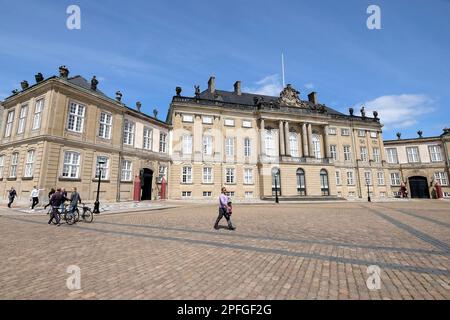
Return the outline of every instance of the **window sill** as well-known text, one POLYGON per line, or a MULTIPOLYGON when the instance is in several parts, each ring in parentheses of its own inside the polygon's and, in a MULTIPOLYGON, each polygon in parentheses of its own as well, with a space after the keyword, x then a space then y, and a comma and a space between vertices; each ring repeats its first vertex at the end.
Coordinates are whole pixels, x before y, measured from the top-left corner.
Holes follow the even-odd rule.
MULTIPOLYGON (((103 179, 102 178, 101 183, 110 183, 110 180, 108 179, 103 179)), ((92 182, 97 182, 100 180, 95 178, 94 178, 93 177, 92 182)))
POLYGON ((29 177, 22 177, 21 180, 24 181, 29 180, 33 180, 33 176, 29 177))
POLYGON ((8 176, 7 181, 16 181, 17 179, 17 177, 9 177, 8 176))
POLYGON ((193 183, 191 182, 180 182, 181 185, 193 185, 193 183))
POLYGON ((63 177, 59 177, 58 180, 61 181, 67 181, 76 182, 80 182, 83 181, 79 178, 75 178, 63 177))
POLYGON ((121 184, 133 184, 133 181, 120 181, 121 184))

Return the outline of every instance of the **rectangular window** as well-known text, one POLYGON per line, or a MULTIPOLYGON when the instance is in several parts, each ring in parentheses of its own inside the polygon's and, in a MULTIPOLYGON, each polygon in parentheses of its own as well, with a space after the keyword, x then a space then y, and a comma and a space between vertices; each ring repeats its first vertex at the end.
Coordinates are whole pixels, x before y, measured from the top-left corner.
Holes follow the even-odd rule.
POLYGON ((11 135, 13 123, 14 117, 14 111, 9 111, 7 117, 7 119, 6 123, 4 136, 6 137, 10 137, 11 135))
POLYGON ((378 147, 374 147, 373 150, 373 152, 374 162, 379 163, 381 162, 380 149, 378 147))
POLYGON ((42 115, 44 104, 44 99, 40 99, 36 101, 34 115, 33 119, 33 123, 32 130, 35 130, 40 129, 42 117, 42 115))
POLYGON ((5 159, 4 155, 0 155, 0 179, 4 178, 3 177, 4 169, 4 159, 5 159))
POLYGON ((397 149, 395 148, 388 148, 384 150, 386 150, 387 158, 388 163, 395 164, 399 163, 398 162, 398 158, 397 149))
POLYGON ((338 160, 337 146, 335 145, 330 145, 330 153, 333 160, 338 160))
POLYGON ((27 114, 28 114, 28 105, 23 105, 20 110, 19 117, 18 127, 17 130, 17 134, 22 134, 25 130, 27 114))
POLYGON ((226 156, 231 157, 229 156, 234 156, 234 138, 232 137, 228 137, 226 138, 225 139, 225 152, 226 156))
POLYGON ((96 167, 95 175, 95 179, 98 179, 101 171, 101 179, 104 180, 108 179, 109 173, 109 161, 108 157, 104 156, 97 156, 96 167))
POLYGON ((253 169, 247 168, 245 168, 244 171, 244 184, 253 184, 253 169))
POLYGON ((441 146, 437 145, 432 145, 434 146, 429 146, 430 160, 433 162, 437 162, 442 161, 442 157, 441 146))
POLYGON ((10 175, 11 178, 16 178, 17 176, 17 169, 18 163, 19 153, 15 152, 17 153, 13 153, 11 157, 10 175))
POLYGON ((391 185, 394 186, 400 186, 401 183, 400 178, 400 173, 396 172, 392 173, 390 173, 391 181, 391 185))
POLYGON ((188 166, 184 166, 182 169, 182 183, 192 183, 192 167, 188 166))
POLYGON ((191 115, 183 115, 182 117, 182 121, 185 122, 191 122, 192 124, 193 120, 193 116, 191 115))
POLYGON ((158 169, 158 176, 157 183, 161 183, 163 179, 164 178, 167 182, 167 166, 163 165, 160 165, 158 169))
POLYGON ((336 172, 335 170, 336 185, 339 185, 337 186, 341 185, 341 173, 338 169, 336 172))
POLYGON ((235 169, 233 168, 226 168, 226 183, 229 184, 234 184, 235 182, 235 169))
POLYGON ((34 150, 29 150, 27 153, 27 155, 25 167, 25 172, 24 176, 27 177, 32 177, 33 175, 33 168, 35 152, 34 150))
POLYGON ((203 170, 203 183, 213 183, 213 172, 211 167, 204 167, 203 170))
POLYGON ((265 147, 266 155, 271 156, 275 156, 274 139, 273 135, 273 131, 271 130, 266 129, 265 132, 265 147))
POLYGON ((367 148, 365 147, 360 147, 361 159, 362 161, 366 162, 368 161, 367 152, 367 148))
POLYGON ((350 191, 348 194, 348 195, 350 198, 354 198, 356 195, 357 194, 353 191, 350 191))
POLYGON ((367 172, 364 172, 365 181, 366 185, 372 185, 372 176, 370 171, 365 171, 367 172))
POLYGON ((370 137, 373 138, 377 138, 377 132, 375 131, 370 131, 370 137))
POLYGON ((99 134, 98 132, 99 137, 103 138, 104 139, 110 139, 111 137, 112 119, 112 115, 108 113, 103 112, 100 114, 99 129, 99 134))
POLYGON ((247 128, 251 128, 252 126, 252 125, 251 121, 247 120, 243 120, 242 125, 242 127, 247 128))
POLYGON ((435 175, 435 180, 442 186, 448 186, 449 182, 448 183, 448 178, 446 172, 436 172, 435 175))
POLYGON ((123 160, 122 163, 121 177, 121 181, 123 181, 127 182, 132 181, 133 176, 132 173, 132 161, 127 160, 123 160))
POLYGON ((341 131, 341 135, 344 136, 349 136, 350 134, 350 130, 347 128, 342 128, 341 131))
POLYGON ((69 106, 69 112, 67 129, 70 131, 81 133, 83 131, 85 112, 85 108, 84 106, 74 102, 71 102, 69 106))
POLYGON ((233 191, 229 191, 224 194, 228 197, 234 197, 235 196, 235 192, 233 191))
POLYGON ((165 133, 160 133, 159 148, 159 152, 162 153, 166 153, 167 139, 167 134, 165 133))
POLYGON ((246 199, 250 199, 253 198, 253 192, 251 191, 245 191, 245 197, 246 199))
POLYGON ((244 156, 246 157, 250 157, 251 153, 251 143, 250 138, 245 138, 244 141, 244 156))
POLYGON ((205 135, 203 138, 203 154, 206 155, 212 155, 212 136, 208 135, 205 135))
POLYGON ((182 198, 191 198, 192 196, 192 192, 190 191, 182 191, 182 198))
POLYGON ((64 159, 62 176, 64 177, 71 178, 79 178, 80 160, 80 154, 75 152, 74 152, 69 151, 64 153, 64 159))
POLYGON ((235 123, 233 119, 225 119, 224 123, 226 127, 227 126, 234 126, 235 124, 235 123))
POLYGON ((347 146, 343 146, 344 154, 344 160, 347 161, 351 161, 351 150, 350 146, 346 145, 347 146))
POLYGON ((151 128, 145 127, 144 126, 143 135, 143 149, 150 150, 152 150, 153 138, 153 131, 151 128))
POLYGON ((124 123, 123 144, 132 146, 134 143, 135 126, 134 122, 128 121, 130 120, 125 120, 124 123))
POLYGON ((202 119, 202 123, 205 124, 212 124, 213 122, 213 117, 209 116, 203 116, 202 119))
POLYGON ((352 186, 355 184, 354 179, 354 172, 352 171, 347 171, 347 185, 352 186))
POLYGON ((203 197, 207 197, 208 198, 212 197, 212 192, 210 191, 203 191, 203 197))
POLYGON ((290 155, 293 157, 298 157, 299 155, 299 150, 297 133, 295 132, 291 132, 289 135, 289 139, 290 155))
POLYGON ((336 128, 334 127, 329 127, 328 132, 329 135, 336 135, 336 128))
POLYGON ((408 147, 406 148, 408 160, 409 163, 416 163, 420 161, 419 156, 419 154, 418 147, 408 147))
POLYGON ((377 181, 379 186, 384 186, 385 184, 384 172, 377 172, 377 181))
POLYGON ((192 154, 192 136, 190 135, 183 135, 182 140, 182 153, 188 155, 192 154))
POLYGON ((358 130, 358 137, 365 137, 366 135, 366 131, 364 130, 358 130))

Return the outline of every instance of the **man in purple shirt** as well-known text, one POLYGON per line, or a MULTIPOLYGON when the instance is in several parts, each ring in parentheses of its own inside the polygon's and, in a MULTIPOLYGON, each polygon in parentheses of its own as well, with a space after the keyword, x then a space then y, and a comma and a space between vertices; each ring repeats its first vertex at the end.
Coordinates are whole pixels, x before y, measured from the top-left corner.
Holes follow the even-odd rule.
POLYGON ((221 191, 222 191, 221 195, 219 197, 219 215, 215 223, 214 228, 214 229, 218 230, 219 228, 219 223, 223 216, 224 217, 225 217, 227 221, 229 230, 235 230, 235 228, 232 224, 230 215, 228 212, 228 198, 226 194, 226 188, 222 187, 221 191))

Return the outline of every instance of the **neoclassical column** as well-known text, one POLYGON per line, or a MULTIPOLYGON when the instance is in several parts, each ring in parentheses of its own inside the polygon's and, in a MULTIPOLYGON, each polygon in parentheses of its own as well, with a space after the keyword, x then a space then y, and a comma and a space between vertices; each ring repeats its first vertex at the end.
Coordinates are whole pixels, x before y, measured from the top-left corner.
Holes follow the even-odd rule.
POLYGON ((285 138, 285 154, 288 156, 290 156, 290 138, 289 127, 289 123, 287 120, 284 124, 285 138))
POLYGON ((309 146, 309 156, 312 157, 314 156, 314 150, 312 138, 312 126, 309 122, 307 125, 308 142, 309 142, 308 148, 309 146))
POLYGON ((308 124, 304 123, 302 125, 302 138, 303 146, 302 151, 303 155, 301 156, 305 157, 308 157, 309 155, 308 141, 307 132, 307 125, 308 124))
POLYGON ((283 121, 280 120, 279 123, 279 144, 280 156, 285 155, 285 141, 284 134, 283 121))
POLYGON ((323 142, 325 150, 325 154, 326 158, 331 158, 331 154, 330 149, 328 143, 328 136, 329 126, 325 124, 324 129, 323 142))
POLYGON ((264 119, 260 119, 260 149, 261 147, 260 153, 261 155, 265 155, 266 152, 265 147, 265 121, 264 119))

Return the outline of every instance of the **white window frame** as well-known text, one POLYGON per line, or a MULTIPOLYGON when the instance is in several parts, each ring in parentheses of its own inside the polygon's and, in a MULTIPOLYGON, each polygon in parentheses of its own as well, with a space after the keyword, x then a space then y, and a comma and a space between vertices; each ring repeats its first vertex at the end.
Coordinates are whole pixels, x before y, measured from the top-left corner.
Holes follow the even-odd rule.
POLYGON ((10 174, 9 177, 12 178, 17 178, 17 170, 19 159, 19 154, 18 152, 14 152, 11 156, 10 174))
POLYGON ((212 136, 210 135, 204 135, 203 138, 203 154, 206 155, 212 155, 212 136))
POLYGON ((193 123, 194 121, 194 116, 189 114, 183 114, 182 117, 182 122, 184 122, 193 123))
POLYGON ((350 129, 346 128, 341 128, 341 136, 350 136, 350 129))
POLYGON ((337 145, 331 145, 329 146, 330 148, 330 153, 333 160, 337 161, 338 159, 337 145))
POLYGON ((167 168, 169 168, 165 165, 159 165, 158 170, 158 178, 157 183, 161 183, 163 178, 165 178, 167 182, 167 168))
POLYGON ((192 196, 192 191, 182 191, 182 198, 191 198, 192 196))
POLYGON ((242 127, 245 128, 252 128, 252 122, 249 120, 243 120, 242 123, 242 127))
POLYGON ((264 138, 265 142, 265 149, 266 155, 271 156, 275 156, 275 145, 274 134, 273 130, 269 129, 265 129, 265 134, 264 138))
POLYGON ((385 184, 385 179, 384 172, 380 171, 378 171, 377 174, 377 180, 378 186, 384 186, 385 184))
POLYGON ((67 130, 70 131, 78 133, 82 133, 84 128, 84 122, 86 110, 86 107, 83 105, 72 101, 69 104, 68 116, 67 123, 67 130))
POLYGON ((182 137, 182 154, 185 155, 191 155, 192 153, 192 143, 193 139, 191 134, 184 134, 182 137))
POLYGON ((134 144, 135 127, 135 123, 134 122, 127 119, 124 120, 123 131, 123 143, 124 145, 133 146, 134 144))
POLYGON ((342 185, 341 176, 341 172, 340 170, 336 170, 335 173, 336 184, 337 186, 341 186, 342 185))
POLYGON ((251 155, 251 139, 247 137, 245 138, 244 139, 244 157, 250 157, 251 155))
POLYGON ((345 145, 343 146, 344 156, 344 161, 352 161, 352 159, 351 146, 347 145, 345 145))
POLYGON ((430 157, 430 161, 433 162, 439 162, 443 161, 442 154, 442 149, 440 145, 430 145, 428 146, 430 157))
POLYGON ((167 134, 163 132, 160 132, 159 147, 159 152, 162 153, 166 153, 167 151, 167 134))
POLYGON ((7 116, 6 122, 5 129, 4 137, 6 138, 11 136, 13 124, 14 120, 15 110, 10 110, 12 111, 8 111, 7 116))
POLYGON ((253 184, 253 169, 251 168, 244 168, 244 184, 248 185, 253 184))
POLYGON ((234 155, 235 146, 234 145, 234 137, 226 137, 225 140, 225 155, 228 157, 233 157, 234 155))
POLYGON ((152 150, 153 144, 153 129, 149 127, 144 127, 143 132, 143 149, 148 150, 152 150))
POLYGON ((381 161, 381 157, 380 148, 378 147, 373 147, 373 152, 374 162, 376 163, 380 163, 381 161))
POLYGON ((419 163, 420 161, 420 159, 419 148, 416 146, 412 147, 408 147, 406 148, 408 163, 419 163), (416 152, 413 152, 414 151, 416 152))
POLYGON ((353 170, 347 170, 346 174, 347 180, 347 185, 349 186, 353 186, 355 185, 354 172, 353 170))
POLYGON ((228 184, 235 184, 236 182, 235 172, 235 168, 227 167, 229 168, 225 168, 225 183, 228 184))
POLYGON ((35 150, 33 149, 27 151, 27 155, 26 159, 24 177, 28 178, 33 177, 33 171, 35 155, 35 150))
POLYGON ((336 135, 337 133, 336 127, 329 127, 328 130, 328 134, 331 135, 336 135))
POLYGON ((79 152, 69 150, 64 152, 63 157, 63 164, 61 176, 65 178, 74 179, 78 179, 80 175, 80 171, 81 155, 79 152), (69 161, 66 161, 66 155, 69 155, 69 161))
POLYGON ((186 184, 191 184, 192 182, 192 167, 190 166, 184 166, 182 167, 181 178, 181 183, 186 184))
POLYGON ((436 182, 439 182, 441 186, 448 186, 449 184, 449 182, 448 177, 446 172, 435 172, 434 175, 436 182))
POLYGON ((372 186, 373 185, 372 176, 372 172, 370 171, 365 171, 364 174, 364 180, 366 185, 372 186))
POLYGON ((358 130, 358 137, 366 137, 366 131, 364 130, 358 130))
POLYGON ((299 157, 299 149, 298 140, 298 136, 296 132, 290 132, 289 135, 289 139, 290 155, 293 157, 299 157))
POLYGON ((398 162, 398 155, 397 148, 386 148, 385 151, 386 151, 387 159, 388 163, 393 164, 397 164, 398 162))
POLYGON ((202 116, 202 123, 205 124, 213 124, 213 117, 211 116, 202 116))
POLYGON ((208 184, 212 184, 213 182, 213 168, 211 167, 203 167, 202 180, 202 182, 208 184))
POLYGON ((224 120, 224 124, 225 126, 234 127, 235 125, 235 120, 233 119, 228 118, 224 120))
POLYGON ((374 138, 373 139, 377 138, 377 132, 375 131, 370 131, 370 138, 374 138))
POLYGON ((27 116, 28 114, 28 104, 25 104, 20 107, 19 118, 17 129, 17 135, 22 134, 25 132, 27 116))
POLYGON ((366 162, 368 161, 368 156, 367 147, 360 147, 360 149, 361 161, 366 162))
POLYGON ((102 173, 101 180, 108 180, 109 178, 109 163, 110 161, 108 156, 104 155, 100 155, 96 156, 96 164, 94 176, 94 179, 99 179, 99 168, 101 168, 102 173), (103 163, 100 167, 99 161, 102 159, 104 160, 104 165, 103 163))
POLYGON ((36 130, 40 129, 41 125, 42 118, 42 114, 44 107, 44 102, 45 102, 44 98, 43 98, 36 100, 34 114, 33 119, 33 123, 32 130, 36 130))
POLYGON ((105 112, 102 111, 100 114, 99 123, 99 128, 98 135, 100 138, 107 139, 111 139, 112 123, 112 114, 105 112))
POLYGON ((391 185, 394 186, 399 186, 401 185, 401 181, 400 174, 399 172, 392 172, 390 173, 391 185))
POLYGON ((132 181, 133 177, 132 172, 132 168, 133 164, 131 160, 122 160, 121 173, 121 181, 125 182, 129 182, 132 181))
POLYGON ((3 177, 4 171, 5 159, 5 155, 1 154, 3 155, 0 155, 0 179, 4 178, 3 177))
POLYGON ((321 151, 321 143, 319 135, 313 134, 312 137, 313 150, 313 154, 316 159, 320 159, 322 158, 321 151))

